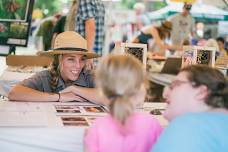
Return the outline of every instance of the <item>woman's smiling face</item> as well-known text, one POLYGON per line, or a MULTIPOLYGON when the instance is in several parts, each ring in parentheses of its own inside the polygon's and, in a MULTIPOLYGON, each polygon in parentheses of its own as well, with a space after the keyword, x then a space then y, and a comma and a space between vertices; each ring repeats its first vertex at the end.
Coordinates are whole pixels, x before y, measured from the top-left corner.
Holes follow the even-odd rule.
POLYGON ((62 60, 60 62, 60 72, 62 77, 65 82, 72 81, 73 81, 77 80, 81 72, 85 65, 86 60, 85 60, 83 55, 73 54, 67 54, 62 56, 62 60))

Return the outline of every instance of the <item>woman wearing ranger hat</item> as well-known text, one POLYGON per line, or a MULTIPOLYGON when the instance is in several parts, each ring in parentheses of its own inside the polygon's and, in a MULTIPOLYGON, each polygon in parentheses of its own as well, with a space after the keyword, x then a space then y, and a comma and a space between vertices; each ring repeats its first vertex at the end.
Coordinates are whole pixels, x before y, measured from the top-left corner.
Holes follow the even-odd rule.
POLYGON ((85 69, 85 65, 86 59, 96 58, 100 56, 95 53, 87 51, 87 44, 86 40, 77 33, 72 31, 68 31, 62 33, 57 36, 54 45, 54 49, 50 50, 46 52, 40 52, 41 55, 48 55, 53 57, 53 60, 50 66, 49 70, 42 71, 36 74, 30 78, 25 80, 13 87, 8 96, 10 100, 25 101, 55 101, 64 102, 76 100, 83 101, 86 99, 92 101, 97 102, 101 102, 102 99, 98 98, 96 89, 94 89, 93 78, 90 72, 85 69), (64 89, 70 86, 77 86, 73 88, 77 90, 77 95, 71 92, 64 89))

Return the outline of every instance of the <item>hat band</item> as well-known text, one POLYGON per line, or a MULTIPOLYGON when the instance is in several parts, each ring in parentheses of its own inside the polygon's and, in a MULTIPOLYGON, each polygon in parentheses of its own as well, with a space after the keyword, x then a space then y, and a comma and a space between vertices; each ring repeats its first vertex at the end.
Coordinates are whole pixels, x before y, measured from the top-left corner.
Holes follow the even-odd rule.
POLYGON ((57 48, 52 50, 61 50, 74 51, 79 51, 88 52, 88 50, 87 49, 79 48, 78 48, 65 47, 61 48, 57 48))
POLYGON ((162 24, 162 25, 165 29, 170 30, 171 30, 173 29, 167 26, 163 23, 162 24))

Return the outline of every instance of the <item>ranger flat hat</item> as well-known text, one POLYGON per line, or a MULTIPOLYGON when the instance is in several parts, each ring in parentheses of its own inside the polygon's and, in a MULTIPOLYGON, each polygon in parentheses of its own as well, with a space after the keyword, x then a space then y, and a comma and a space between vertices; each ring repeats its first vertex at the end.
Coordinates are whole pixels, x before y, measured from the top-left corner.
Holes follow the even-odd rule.
POLYGON ((88 51, 87 46, 87 42, 82 36, 77 33, 73 31, 68 31, 58 34, 54 42, 54 48, 50 50, 46 51, 41 51, 37 53, 40 55, 49 55, 66 54, 74 54, 83 55, 88 59, 100 57, 101 56, 97 54, 92 51, 88 51))
POLYGON ((171 31, 172 29, 172 23, 171 22, 166 20, 167 21, 163 21, 161 24, 162 27, 167 30, 171 31))

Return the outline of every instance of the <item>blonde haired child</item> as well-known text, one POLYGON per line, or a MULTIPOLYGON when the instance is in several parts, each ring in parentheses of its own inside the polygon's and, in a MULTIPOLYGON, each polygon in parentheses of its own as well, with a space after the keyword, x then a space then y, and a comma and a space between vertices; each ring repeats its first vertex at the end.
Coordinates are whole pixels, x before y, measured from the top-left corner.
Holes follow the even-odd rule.
POLYGON ((130 55, 110 55, 105 57, 99 65, 96 74, 96 80, 97 86, 107 98, 109 101, 109 106, 110 114, 102 118, 98 118, 90 128, 89 128, 84 140, 85 144, 85 149, 90 152, 134 152, 145 152, 149 151, 156 141, 162 130, 161 126, 160 126, 158 121, 148 114, 137 112, 135 112, 136 106, 143 103, 146 93, 145 84, 145 73, 139 60, 134 57, 130 55))

